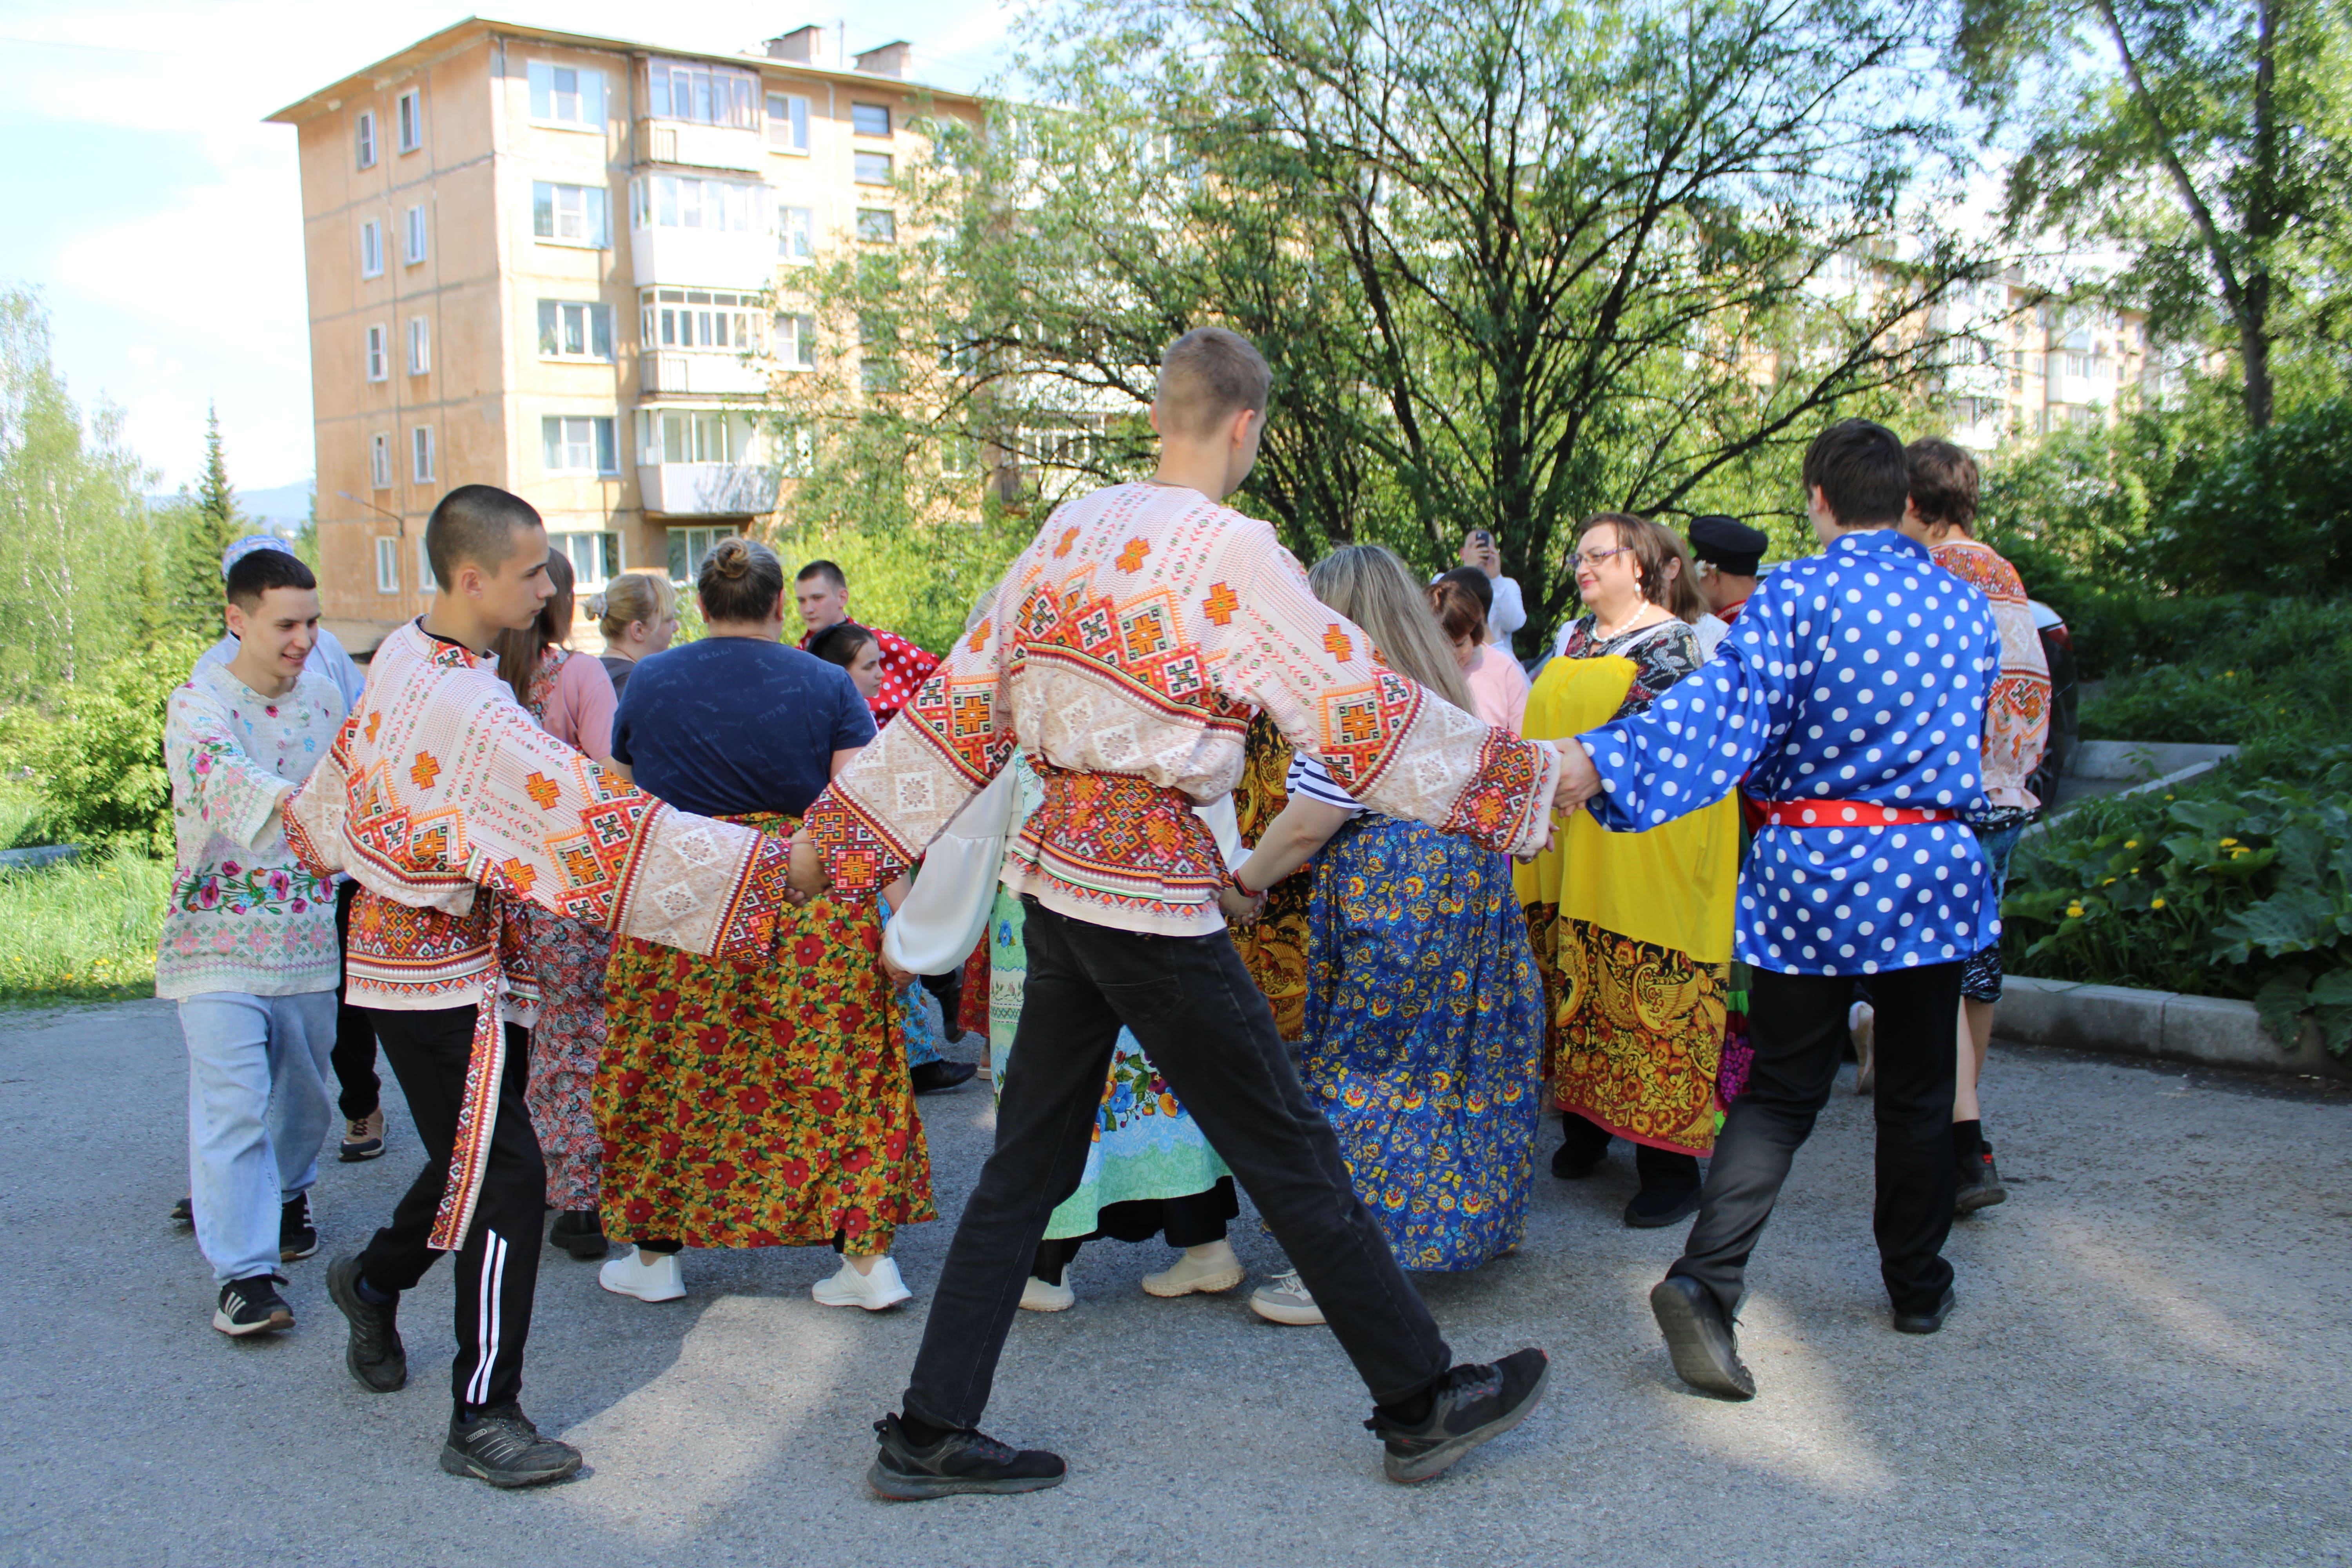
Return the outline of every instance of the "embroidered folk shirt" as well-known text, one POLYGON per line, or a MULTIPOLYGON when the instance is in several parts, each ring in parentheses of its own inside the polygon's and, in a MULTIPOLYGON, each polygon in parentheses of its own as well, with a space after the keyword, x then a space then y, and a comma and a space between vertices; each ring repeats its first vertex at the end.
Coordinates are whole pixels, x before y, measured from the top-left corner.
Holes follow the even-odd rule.
POLYGON ((1985 808, 1979 754, 1986 693, 2000 671, 2000 642, 1984 595, 1935 564, 1924 547, 1892 528, 1849 531, 1822 554, 1782 565, 1751 597, 1714 658, 1660 696, 1648 710, 1580 736, 1604 782, 1591 808, 1608 828, 1635 832, 1703 807, 1737 784, 1766 802, 1821 801, 1817 825, 1763 826, 1741 871, 1736 957, 1772 972, 1841 975, 1966 959, 1999 933, 1998 902, 1973 831, 1961 819, 1894 826, 1872 823, 1872 806, 1941 808, 1973 816, 1985 808))
POLYGON ((1544 840, 1559 759, 1553 746, 1497 731, 1381 665, 1365 633, 1319 603, 1271 528, 1184 488, 1134 483, 1102 489, 1062 507, 1010 569, 979 618, 908 707, 814 804, 806 819, 835 881, 854 889, 882 884, 908 867, 1019 745, 1037 766, 1044 799, 1005 850, 1003 885, 1076 919, 1134 931, 1197 936, 1223 929, 1216 899, 1225 865, 1195 808, 1232 791, 1243 770, 1244 732, 1258 708, 1364 805, 1468 836, 1493 849, 1527 853, 1544 840))
POLYGON ((1966 538, 1952 538, 1930 550, 1937 564, 1986 595, 2001 643, 2001 670, 1989 700, 1984 741, 1984 765, 1988 797, 1995 806, 2030 810, 2042 804, 2024 784, 2040 763, 2047 742, 2051 700, 2051 681, 2047 660, 2024 585, 2011 563, 1986 544, 1966 538))
POLYGON ((279 816, 281 798, 308 777, 332 743, 347 705, 333 681, 306 667, 288 693, 273 699, 253 691, 222 662, 200 662, 167 701, 163 752, 173 791, 174 870, 158 948, 156 994, 170 999, 223 991, 273 997, 333 990, 341 977, 333 879, 302 867, 288 844, 279 816))

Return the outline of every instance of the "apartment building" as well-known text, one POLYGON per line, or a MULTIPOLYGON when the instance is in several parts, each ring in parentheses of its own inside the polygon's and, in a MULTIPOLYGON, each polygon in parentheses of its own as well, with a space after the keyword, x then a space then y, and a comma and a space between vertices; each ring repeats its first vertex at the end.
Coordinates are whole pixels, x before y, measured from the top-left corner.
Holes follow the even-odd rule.
POLYGON ((854 69, 827 67, 822 31, 807 26, 768 41, 764 53, 716 55, 473 19, 436 33, 268 117, 296 128, 299 149, 312 363, 323 608, 335 631, 361 649, 424 608, 433 587, 422 530, 437 496, 462 482, 496 483, 534 502, 585 594, 626 568, 661 568, 685 581, 712 543, 774 510, 778 482, 805 455, 776 445, 755 415, 773 375, 814 368, 824 353, 814 311, 796 310, 795 276, 843 249, 905 243, 898 175, 932 150, 926 128, 946 116, 978 123, 979 100, 910 80, 911 46, 899 41, 855 56, 854 69))
POLYGON ((1987 454, 2006 442, 2027 440, 2072 426, 2105 421, 2135 398, 2152 394, 2157 381, 2144 311, 2055 299, 2012 268, 1999 277, 1958 290, 1942 310, 1935 326, 1967 334, 1945 364, 1941 392, 1956 443, 1987 454))

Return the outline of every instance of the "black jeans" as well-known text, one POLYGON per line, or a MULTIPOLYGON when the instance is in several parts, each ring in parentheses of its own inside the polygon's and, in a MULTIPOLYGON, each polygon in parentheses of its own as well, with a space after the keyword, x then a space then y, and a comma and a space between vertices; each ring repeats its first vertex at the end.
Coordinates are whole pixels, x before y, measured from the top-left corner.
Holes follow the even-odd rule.
POLYGON ((1123 931, 1064 916, 1024 897, 1028 971, 1023 1012, 1002 1089, 995 1147, 962 1214, 938 1287, 903 1408, 935 1426, 977 1426, 1034 1256, 1052 1211, 1078 1186, 1119 1026, 1130 1028, 1169 1085, 1258 1206, 1378 1404, 1399 1403, 1424 1390, 1450 1366, 1451 1352, 1375 1221, 1357 1196, 1333 1131, 1298 1081, 1267 1005, 1225 934, 1171 938, 1123 931))
MULTIPOLYGON (((1758 967, 1752 973, 1748 1013, 1754 1058, 1747 1086, 1729 1110, 1716 1142, 1698 1214, 1682 1257, 1668 1272, 1699 1280, 1731 1316, 1742 1297, 1745 1265, 1777 1199, 1796 1150, 1809 1135, 1833 1087, 1845 1042, 1853 977, 1772 973, 1758 967)), ((1884 1281, 1897 1312, 1931 1312, 1954 1276, 1940 1254, 1952 1223, 1956 1180, 1950 1128, 1956 1081, 1956 1029, 1962 963, 1880 972, 1870 980, 1875 1009, 1876 1200, 1874 1219, 1884 1281)))
MULTIPOLYGON (((338 1013, 336 1038, 331 1058, 339 1086, 339 1109, 345 1121, 358 1121, 372 1115, 380 1108, 381 1084, 376 1072, 377 1043, 367 1010, 350 1005, 345 998, 347 977, 339 977, 337 987, 338 1013)), ((350 911, 361 884, 348 878, 338 890, 335 917, 340 952, 348 952, 350 911)))
MULTIPOLYGON (((542 1238, 545 1174, 543 1161, 524 1099, 529 1060, 529 1034, 519 1026, 506 1025, 505 1058, 488 1158, 472 1223, 457 1257, 455 1317, 458 1351, 452 1371, 452 1395, 461 1411, 505 1404, 519 1397, 542 1238)), ((377 1231, 360 1257, 362 1277, 379 1290, 402 1291, 415 1287, 439 1255, 427 1243, 446 1185, 477 1010, 469 1006, 425 1011, 370 1010, 375 1031, 404 1096, 428 1161, 384 1227, 377 1231)))

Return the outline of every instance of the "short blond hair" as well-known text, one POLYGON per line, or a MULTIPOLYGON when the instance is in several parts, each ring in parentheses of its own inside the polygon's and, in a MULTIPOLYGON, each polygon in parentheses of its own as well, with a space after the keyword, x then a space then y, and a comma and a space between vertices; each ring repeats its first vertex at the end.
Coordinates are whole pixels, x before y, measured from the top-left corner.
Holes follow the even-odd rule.
POLYGON ((1242 335, 1221 327, 1200 327, 1185 333, 1164 349, 1155 402, 1163 433, 1195 437, 1210 437, 1236 413, 1264 413, 1270 395, 1271 371, 1262 354, 1242 335))

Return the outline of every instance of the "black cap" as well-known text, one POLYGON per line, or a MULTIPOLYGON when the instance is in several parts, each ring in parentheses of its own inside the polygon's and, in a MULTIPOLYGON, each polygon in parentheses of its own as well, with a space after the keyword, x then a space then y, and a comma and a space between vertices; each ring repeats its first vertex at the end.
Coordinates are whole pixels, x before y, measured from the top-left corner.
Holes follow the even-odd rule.
POLYGON ((1687 531, 1694 555, 1700 561, 1709 562, 1727 574, 1737 576, 1755 576, 1770 541, 1764 532, 1721 513, 1695 517, 1687 531))

